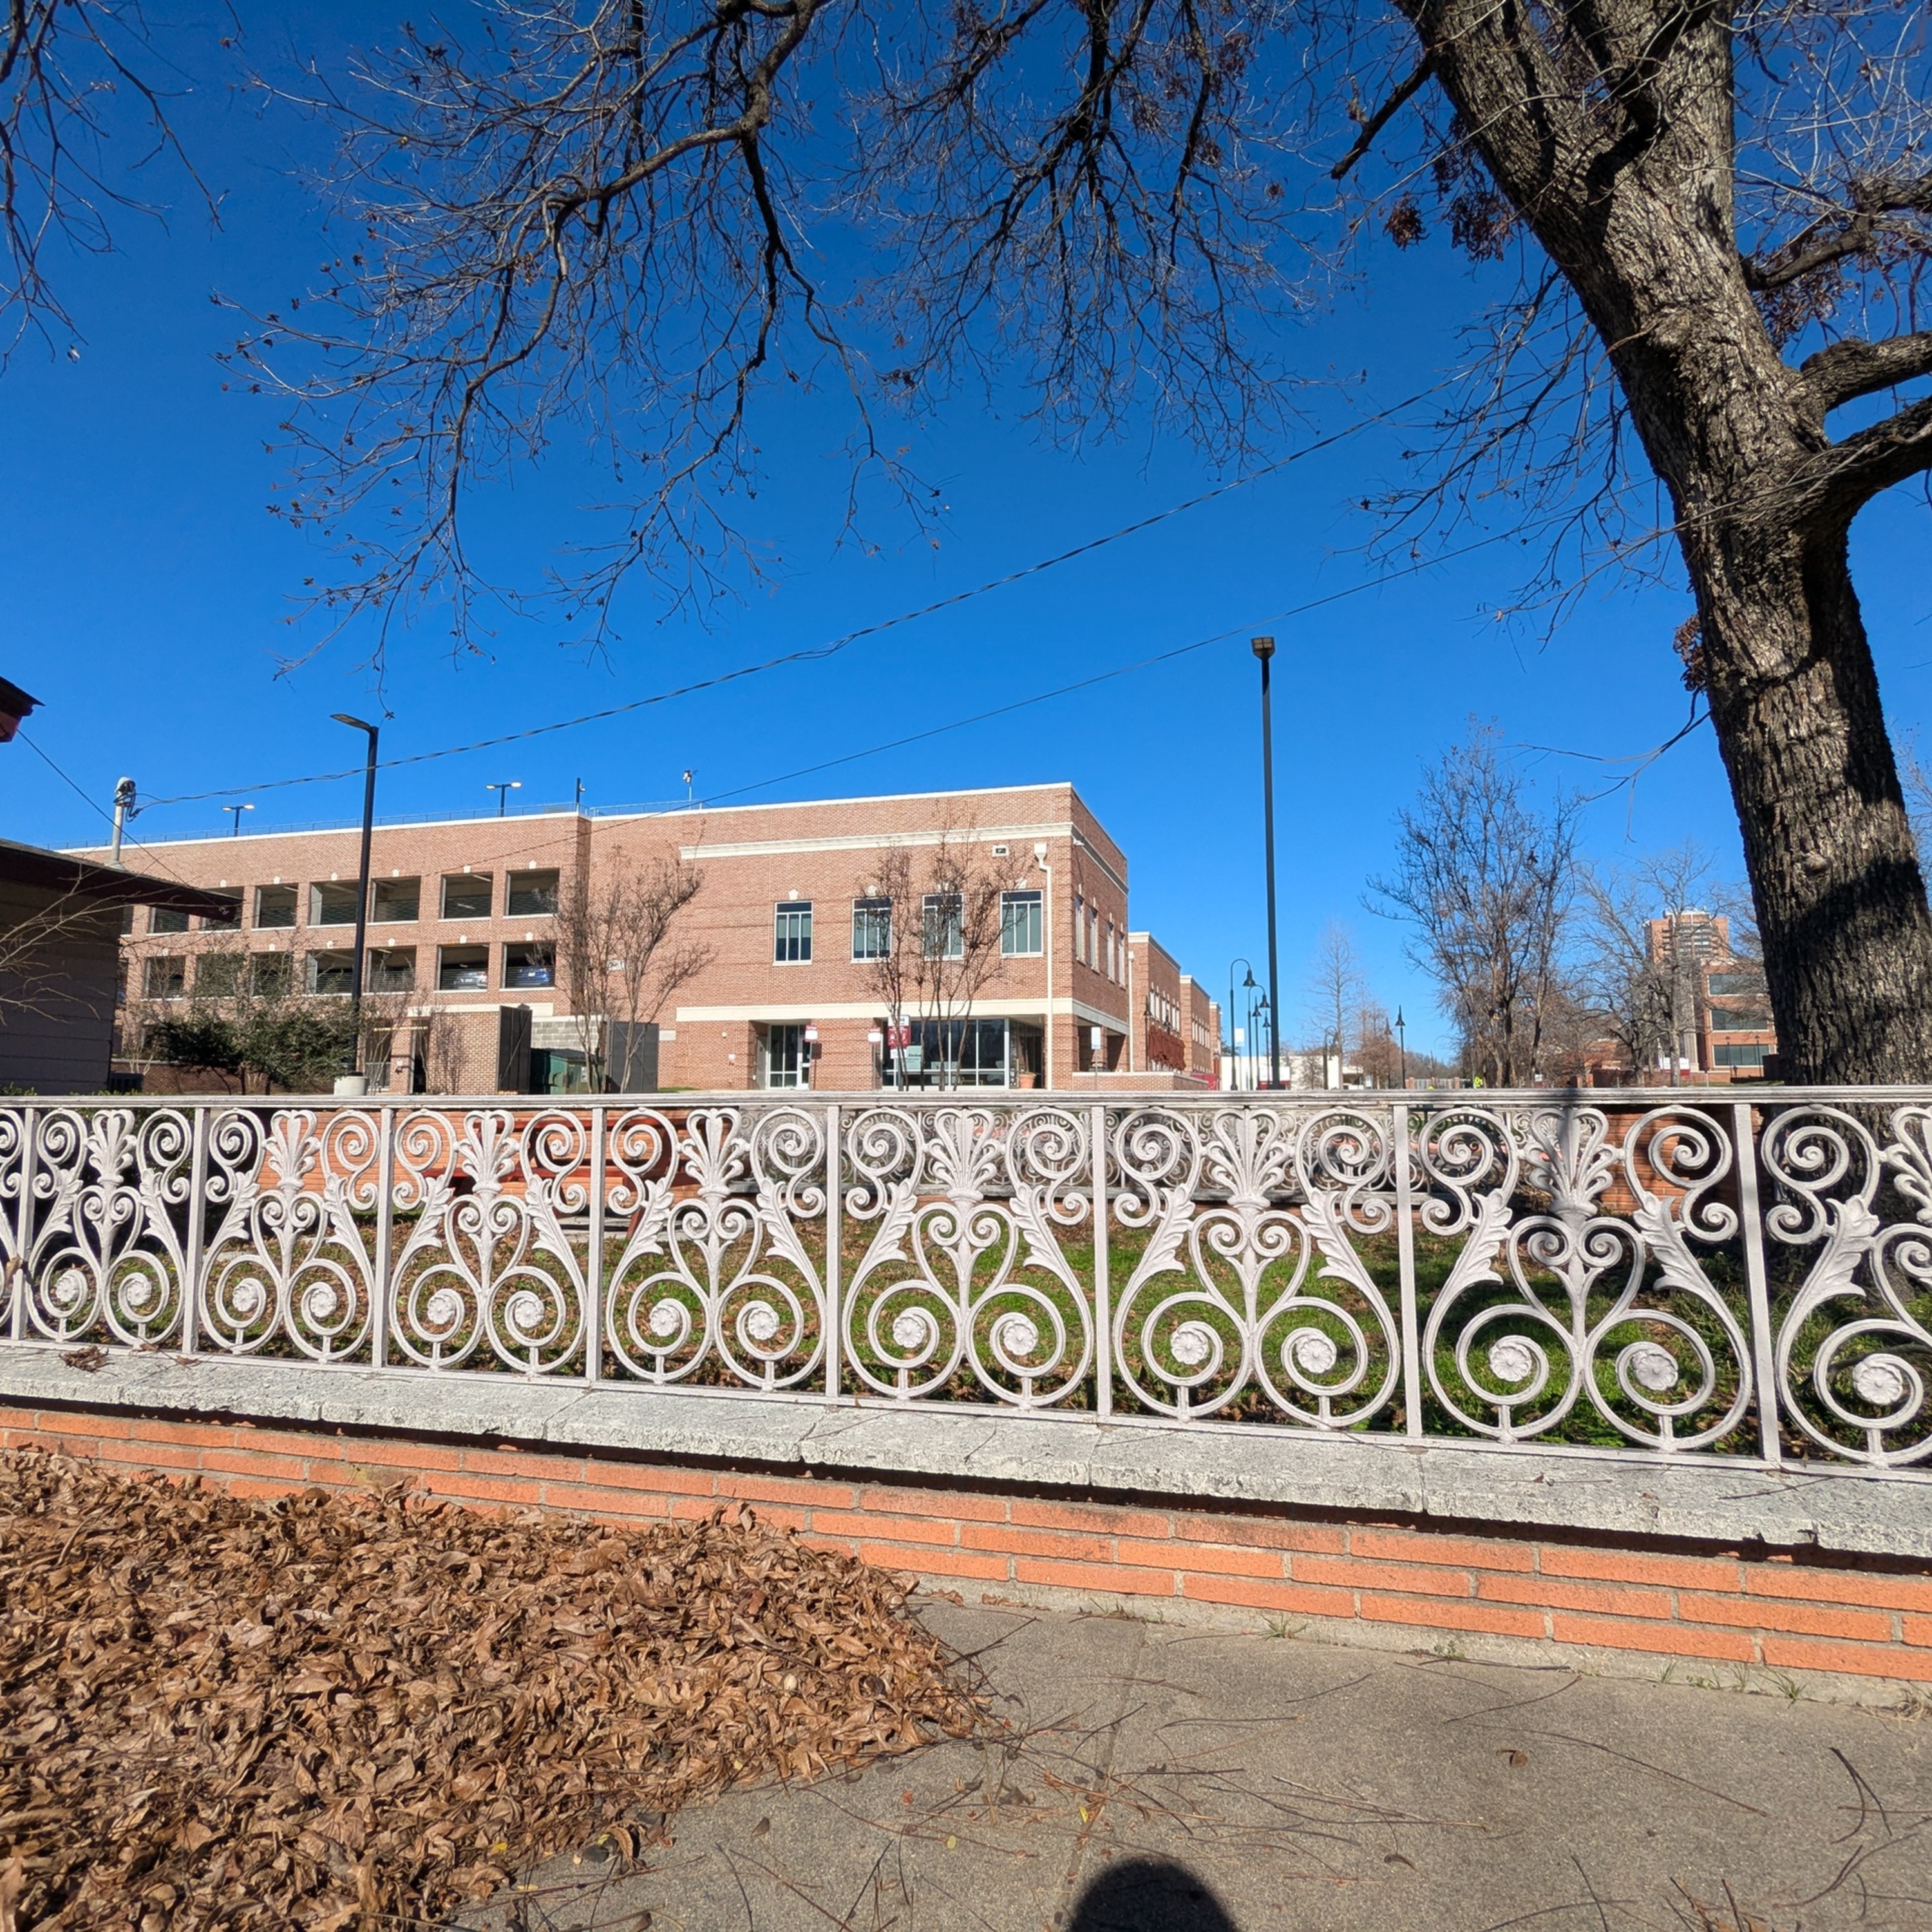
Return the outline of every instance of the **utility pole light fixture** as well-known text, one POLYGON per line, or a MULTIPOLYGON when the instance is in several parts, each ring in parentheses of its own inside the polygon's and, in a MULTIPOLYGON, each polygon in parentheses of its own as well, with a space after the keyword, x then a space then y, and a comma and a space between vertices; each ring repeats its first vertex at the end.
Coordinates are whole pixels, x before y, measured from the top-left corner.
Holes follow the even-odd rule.
POLYGON ((231 836, 238 836, 242 813, 256 809, 252 803, 245 803, 223 806, 223 809, 231 815, 231 836))
POLYGON ((111 851, 108 863, 116 868, 122 867, 122 848, 126 820, 134 814, 136 809, 136 785, 133 778, 124 776, 118 780, 114 795, 111 851))
POLYGON ((511 781, 487 783, 484 788, 488 791, 495 792, 498 795, 499 807, 498 817, 502 818, 506 814, 508 790, 522 788, 522 781, 511 781))
POLYGON ((1400 1004, 1394 1025, 1398 1036, 1400 1060, 1400 1086, 1404 1091, 1407 1090, 1408 1079, 1406 1070, 1406 1024, 1402 1010, 1400 1004))
POLYGON ((351 1064, 350 1071, 336 1082, 337 1093, 352 1095, 366 1092, 366 1078, 361 1064, 361 1024, 365 976, 367 924, 369 901, 374 812, 376 777, 379 727, 348 714, 334 713, 334 721, 366 734, 367 752, 351 986, 351 1064))
MULTIPOLYGON (((1260 699, 1264 788, 1264 806, 1268 952, 1268 997, 1270 1012, 1279 1012, 1278 947, 1272 764, 1270 670, 1276 644, 1272 635, 1252 638, 1250 645, 1260 666, 1260 699)), ((1270 1088, 1278 1090, 1281 1084, 1278 1036, 1274 1026, 1270 1024, 1270 1088)))

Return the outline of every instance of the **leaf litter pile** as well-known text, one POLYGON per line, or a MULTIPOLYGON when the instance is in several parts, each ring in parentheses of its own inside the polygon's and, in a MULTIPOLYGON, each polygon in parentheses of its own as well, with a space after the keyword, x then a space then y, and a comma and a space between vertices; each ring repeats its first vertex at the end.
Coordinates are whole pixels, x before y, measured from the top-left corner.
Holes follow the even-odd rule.
POLYGON ((742 1782, 808 1778, 980 1727, 983 1708, 943 1645, 906 1612, 904 1589, 887 1574, 740 1518, 620 1529, 483 1514, 392 1492, 358 1496, 314 1490, 271 1504, 100 1470, 64 1455, 0 1451, 0 1932, 40 1928, 358 1928, 421 1922, 489 1894, 534 1862, 598 1836, 632 1855, 668 1813, 742 1782))

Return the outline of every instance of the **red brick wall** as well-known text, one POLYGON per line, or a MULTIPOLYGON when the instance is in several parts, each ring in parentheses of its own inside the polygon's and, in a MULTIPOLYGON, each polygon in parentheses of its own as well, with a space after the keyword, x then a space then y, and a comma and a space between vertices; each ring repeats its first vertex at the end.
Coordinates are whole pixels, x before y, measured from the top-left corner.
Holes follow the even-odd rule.
POLYGON ((413 1441, 375 1433, 161 1420, 67 1408, 0 1407, 0 1447, 38 1444, 136 1468, 195 1475, 242 1493, 272 1496, 304 1486, 415 1483, 440 1496, 485 1505, 531 1507, 610 1519, 704 1516, 722 1503, 743 1502, 810 1538, 935 1584, 997 1596, 1016 1587, 1055 1586, 1094 1595, 1192 1602, 1274 1615, 1592 1646, 1670 1658, 1932 1682, 1932 1563, 1857 1559, 1533 1532, 1471 1533, 1402 1522, 1048 1498, 988 1486, 922 1487, 840 1478, 812 1480, 623 1457, 413 1441))

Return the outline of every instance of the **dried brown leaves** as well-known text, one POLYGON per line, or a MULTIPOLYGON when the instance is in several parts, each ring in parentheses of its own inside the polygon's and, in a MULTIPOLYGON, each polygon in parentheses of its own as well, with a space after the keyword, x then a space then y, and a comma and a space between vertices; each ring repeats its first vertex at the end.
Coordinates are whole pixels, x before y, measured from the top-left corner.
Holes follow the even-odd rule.
POLYGON ((26 1928, 350 1928, 430 1918, 502 1886, 514 1871, 605 1829, 626 1850, 664 1813, 742 1781, 806 1777, 976 1727, 981 1705, 950 1677, 944 1646, 904 1612, 903 1590, 886 1574, 743 1520, 615 1530, 554 1520, 512 1520, 403 1496, 350 1497, 316 1490, 271 1504, 109 1473, 62 1456, 0 1454, 0 1914, 26 1928))

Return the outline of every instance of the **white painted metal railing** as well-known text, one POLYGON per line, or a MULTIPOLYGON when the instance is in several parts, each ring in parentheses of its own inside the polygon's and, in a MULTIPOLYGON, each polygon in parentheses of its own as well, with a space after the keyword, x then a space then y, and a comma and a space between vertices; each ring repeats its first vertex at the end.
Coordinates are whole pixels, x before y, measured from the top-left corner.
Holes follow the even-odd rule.
POLYGON ((0 1106, 0 1333, 14 1343, 123 1347, 441 1374, 490 1372, 772 1399, 936 1404, 1341 1432, 1778 1464, 1810 1461, 1901 1473, 1932 1453, 1932 1090, 1255 1096, 740 1096, 580 1101, 78 1100, 0 1106))

